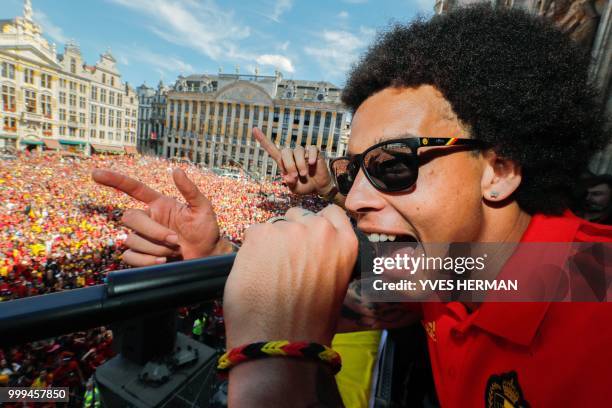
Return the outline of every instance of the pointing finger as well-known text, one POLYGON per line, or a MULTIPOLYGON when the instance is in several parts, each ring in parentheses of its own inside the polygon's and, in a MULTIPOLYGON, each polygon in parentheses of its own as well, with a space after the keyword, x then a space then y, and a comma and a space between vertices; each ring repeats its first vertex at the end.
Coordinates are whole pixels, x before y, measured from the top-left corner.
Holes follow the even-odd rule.
POLYGON ((173 170, 172 175, 175 183, 179 191, 183 196, 189 205, 193 207, 201 207, 208 204, 208 200, 200 191, 197 187, 187 176, 183 170, 177 168, 173 170))
POLYGON ((117 172, 100 169, 96 169, 92 171, 92 176, 93 180, 100 184, 118 189, 123 192, 140 201, 148 204, 160 197, 161 197, 161 194, 142 183, 136 180, 117 172))
POLYGON ((265 151, 269 154, 272 159, 276 161, 279 166, 281 165, 281 152, 279 148, 275 145, 273 141, 266 137, 266 136, 259 128, 255 127, 253 129, 253 135, 260 144, 265 151))

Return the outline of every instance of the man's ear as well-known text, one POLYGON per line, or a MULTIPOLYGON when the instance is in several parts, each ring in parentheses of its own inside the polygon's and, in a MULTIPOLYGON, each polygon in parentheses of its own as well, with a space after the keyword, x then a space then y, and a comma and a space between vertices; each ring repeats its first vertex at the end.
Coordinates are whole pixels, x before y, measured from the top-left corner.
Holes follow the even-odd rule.
POLYGON ((522 179, 521 170, 520 166, 515 162, 497 155, 494 151, 488 149, 483 155, 485 162, 485 167, 483 173, 481 189, 484 199, 490 202, 499 202, 503 201, 509 197, 516 191, 520 184, 522 179))

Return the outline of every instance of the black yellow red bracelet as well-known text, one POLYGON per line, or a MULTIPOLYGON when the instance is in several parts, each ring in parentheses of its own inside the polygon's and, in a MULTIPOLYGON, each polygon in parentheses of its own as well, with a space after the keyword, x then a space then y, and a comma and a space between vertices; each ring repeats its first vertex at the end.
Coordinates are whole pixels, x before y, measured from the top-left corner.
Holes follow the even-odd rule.
POLYGON ((324 362, 330 366, 334 374, 340 371, 341 367, 341 357, 337 352, 329 347, 317 343, 303 342, 275 341, 253 343, 234 348, 222 355, 218 361, 217 370, 222 373, 228 371, 236 365, 246 361, 268 357, 292 357, 301 358, 324 362))

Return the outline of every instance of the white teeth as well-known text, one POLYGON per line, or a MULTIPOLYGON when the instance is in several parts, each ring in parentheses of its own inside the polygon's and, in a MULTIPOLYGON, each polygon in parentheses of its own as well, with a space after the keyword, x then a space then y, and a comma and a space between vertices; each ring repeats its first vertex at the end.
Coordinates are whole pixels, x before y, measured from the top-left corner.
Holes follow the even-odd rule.
POLYGON ((393 235, 389 234, 389 235, 382 233, 369 233, 368 236, 369 241, 374 242, 380 242, 395 241, 397 235, 393 235))

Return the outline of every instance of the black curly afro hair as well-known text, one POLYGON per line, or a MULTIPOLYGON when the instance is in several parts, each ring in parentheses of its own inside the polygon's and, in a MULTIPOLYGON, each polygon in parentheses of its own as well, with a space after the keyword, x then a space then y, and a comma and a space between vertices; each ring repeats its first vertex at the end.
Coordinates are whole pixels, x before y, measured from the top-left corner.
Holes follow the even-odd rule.
POLYGON ((471 137, 488 142, 500 156, 513 160, 522 167, 523 181, 514 195, 520 207, 529 213, 560 214, 567 208, 571 189, 594 151, 604 145, 604 122, 603 111, 595 90, 588 82, 588 53, 549 23, 519 10, 494 10, 487 4, 458 9, 445 15, 433 17, 430 21, 417 20, 407 25, 396 24, 379 34, 375 42, 350 72, 342 97, 343 102, 354 111, 372 94, 389 87, 416 87, 422 85, 434 85, 449 102, 460 120, 471 131, 471 137))

